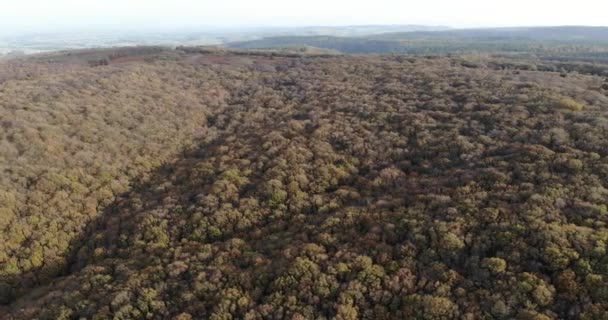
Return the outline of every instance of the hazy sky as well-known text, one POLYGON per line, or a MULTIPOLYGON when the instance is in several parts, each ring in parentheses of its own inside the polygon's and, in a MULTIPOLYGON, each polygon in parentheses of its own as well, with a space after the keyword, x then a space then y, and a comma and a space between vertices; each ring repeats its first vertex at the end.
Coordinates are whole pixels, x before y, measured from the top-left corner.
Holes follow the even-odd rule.
POLYGON ((123 28, 161 29, 221 27, 276 26, 379 24, 413 24, 444 25, 456 27, 504 26, 560 25, 608 25, 608 0, 578 0, 574 1, 558 0, 461 0, 300 0, 296 1, 280 0, 111 0, 0 0, 0 33, 15 33, 23 31, 41 31, 123 28))

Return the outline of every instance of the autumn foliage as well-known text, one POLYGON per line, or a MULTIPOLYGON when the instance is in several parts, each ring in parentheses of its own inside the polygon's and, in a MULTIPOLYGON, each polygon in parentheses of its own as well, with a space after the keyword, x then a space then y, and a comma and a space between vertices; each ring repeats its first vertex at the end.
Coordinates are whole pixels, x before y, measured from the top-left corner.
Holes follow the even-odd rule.
POLYGON ((558 72, 495 67, 506 62, 493 57, 315 56, 259 52, 214 52, 182 49, 162 52, 150 58, 97 66, 80 65, 7 80, 0 85, 1 122, 0 133, 0 216, 0 297, 6 305, 2 310, 5 319, 202 319, 484 319, 602 319, 608 317, 608 258, 606 254, 608 211, 608 101, 601 77, 574 73, 565 78, 558 72))

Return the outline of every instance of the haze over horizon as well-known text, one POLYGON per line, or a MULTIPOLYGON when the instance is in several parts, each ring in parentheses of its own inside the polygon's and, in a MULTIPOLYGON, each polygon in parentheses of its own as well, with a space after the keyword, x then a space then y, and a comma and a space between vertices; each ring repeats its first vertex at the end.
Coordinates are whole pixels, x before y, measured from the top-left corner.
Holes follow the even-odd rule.
POLYGON ((271 27, 334 26, 353 25, 422 25, 445 26, 457 28, 574 25, 597 26, 608 26, 604 13, 608 11, 608 4, 598 0, 580 0, 575 7, 568 3, 557 3, 545 0, 531 2, 523 0, 489 2, 480 0, 451 1, 445 0, 415 1, 378 0, 372 3, 368 1, 328 1, 314 0, 303 2, 288 2, 276 0, 253 1, 229 0, 223 2, 182 0, 155 0, 151 1, 135 0, 126 2, 117 0, 77 2, 66 0, 43 1, 37 0, 25 0, 17 2, 6 0, 0 0, 0 34, 9 35, 34 32, 41 33, 80 31, 153 31, 232 29, 271 27))

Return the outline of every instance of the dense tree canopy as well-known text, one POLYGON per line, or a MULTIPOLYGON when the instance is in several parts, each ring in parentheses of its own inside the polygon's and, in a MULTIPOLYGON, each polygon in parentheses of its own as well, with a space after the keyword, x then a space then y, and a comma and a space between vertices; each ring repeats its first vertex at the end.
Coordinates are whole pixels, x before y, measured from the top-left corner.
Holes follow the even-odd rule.
POLYGON ((406 318, 433 319, 552 319, 565 318, 604 319, 608 317, 608 188, 608 91, 603 77, 559 70, 555 62, 542 62, 556 70, 513 68, 515 62, 503 57, 329 56, 284 55, 279 53, 221 52, 182 49, 145 59, 111 58, 103 65, 64 64, 71 67, 46 69, 29 77, 12 77, 0 84, 0 103, 2 107, 0 201, 2 237, 0 255, 0 297, 7 305, 1 310, 7 319, 197 319, 383 319, 406 318))

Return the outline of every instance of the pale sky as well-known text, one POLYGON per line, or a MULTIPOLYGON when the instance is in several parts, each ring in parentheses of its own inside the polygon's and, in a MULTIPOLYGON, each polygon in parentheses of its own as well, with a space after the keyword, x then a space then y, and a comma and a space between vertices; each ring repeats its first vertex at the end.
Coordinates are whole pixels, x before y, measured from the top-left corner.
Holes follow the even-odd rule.
POLYGON ((94 29, 162 29, 225 27, 242 28, 256 26, 296 26, 390 24, 417 24, 459 27, 533 26, 546 25, 573 25, 608 26, 608 0, 443 0, 256 0, 104 0, 0 0, 0 33, 8 34, 26 31, 56 31, 94 29))

